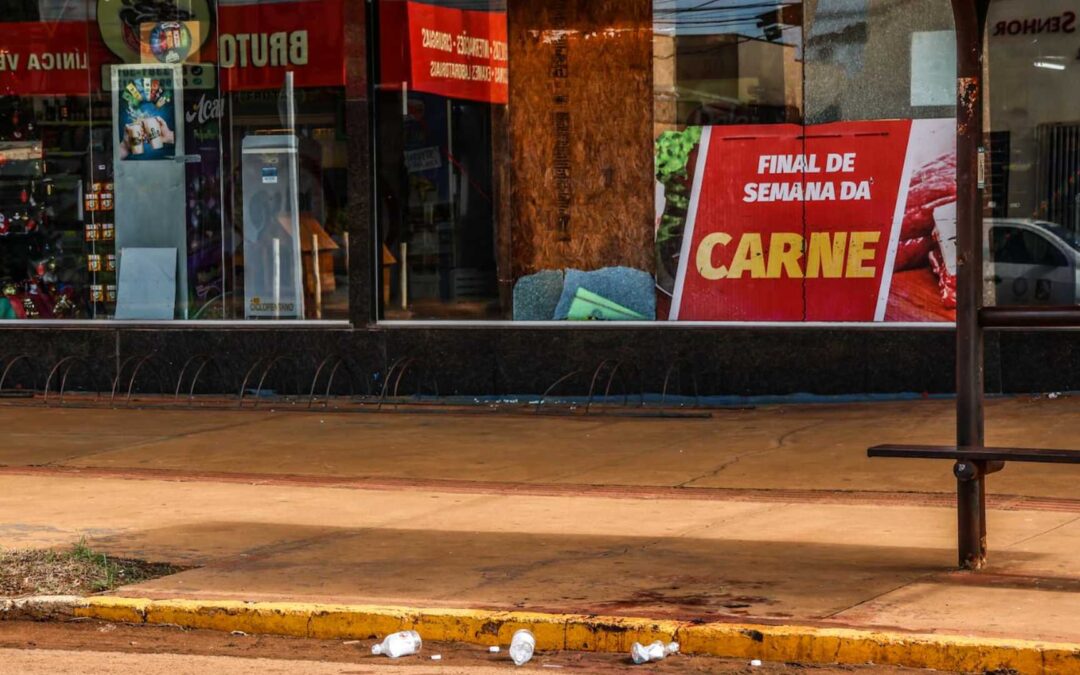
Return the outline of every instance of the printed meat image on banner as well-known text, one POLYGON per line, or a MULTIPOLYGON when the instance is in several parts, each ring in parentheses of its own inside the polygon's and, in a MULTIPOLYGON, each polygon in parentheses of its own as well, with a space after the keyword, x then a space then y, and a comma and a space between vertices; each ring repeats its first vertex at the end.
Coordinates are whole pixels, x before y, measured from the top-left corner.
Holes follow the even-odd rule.
POLYGON ((956 225, 956 152, 954 119, 943 120, 919 120, 914 122, 908 151, 909 181, 903 218, 900 227, 885 321, 955 321, 956 225))
POLYGON ((793 125, 716 126, 703 128, 693 171, 692 188, 669 319, 687 321, 848 322, 915 321, 952 321, 955 316, 955 137, 953 120, 888 120, 802 126, 793 125))

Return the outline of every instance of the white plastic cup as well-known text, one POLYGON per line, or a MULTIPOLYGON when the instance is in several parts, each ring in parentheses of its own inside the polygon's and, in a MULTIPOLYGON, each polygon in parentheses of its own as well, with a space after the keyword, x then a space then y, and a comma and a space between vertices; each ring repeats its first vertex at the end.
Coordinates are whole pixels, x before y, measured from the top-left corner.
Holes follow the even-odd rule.
POLYGON ((385 637, 383 641, 372 646, 372 654, 379 655, 385 655, 391 658, 398 658, 419 653, 422 646, 422 639, 416 631, 401 631, 385 637))
POLYGON ((634 643, 631 648, 631 656, 634 663, 639 665, 644 663, 660 661, 672 654, 678 653, 680 646, 677 642, 671 642, 666 645, 661 641, 657 640, 647 646, 637 642, 634 643))
POLYGON ((535 637, 528 629, 520 629, 514 633, 509 650, 510 656, 516 666, 521 666, 528 662, 532 657, 535 650, 536 642, 535 637))

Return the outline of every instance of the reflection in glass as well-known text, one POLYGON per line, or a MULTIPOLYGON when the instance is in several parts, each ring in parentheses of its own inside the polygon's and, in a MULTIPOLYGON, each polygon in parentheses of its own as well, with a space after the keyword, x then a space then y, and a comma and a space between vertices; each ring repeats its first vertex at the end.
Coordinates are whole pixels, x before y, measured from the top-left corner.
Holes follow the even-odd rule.
MULTIPOLYGON (((692 267, 682 250, 694 199, 694 170, 704 139, 745 132, 766 147, 770 138, 785 138, 791 154, 805 150, 803 125, 856 121, 836 132, 854 138, 867 129, 893 129, 898 175, 909 149, 898 136, 911 130, 911 198, 903 209, 903 252, 885 273, 905 273, 908 308, 875 320, 949 320, 955 256, 951 231, 955 199, 952 123, 955 74, 952 16, 949 0, 629 0, 381 0, 376 4, 378 41, 375 91, 377 251, 381 261, 381 319, 651 320, 678 317, 672 306, 680 273, 692 267), (475 39, 496 34, 509 31, 502 58, 475 55, 475 39), (506 89, 480 87, 493 64, 509 73, 506 89), (899 119, 917 124, 858 124, 899 119)), ((814 223, 793 211, 784 233, 834 229, 837 223, 814 223)), ((723 159, 725 149, 718 143, 708 150, 723 159)))
POLYGON ((385 319, 478 319, 502 317, 497 286, 495 247, 499 199, 496 164, 506 160, 495 155, 497 146, 505 147, 505 121, 508 62, 506 39, 506 5, 500 0, 447 0, 416 2, 381 0, 377 5, 380 45, 380 58, 375 93, 377 153, 376 177, 378 242, 382 268, 379 316, 385 319))
POLYGON ((1080 223, 1080 92, 1074 83, 1080 70, 1076 61, 1076 16, 1080 2, 1030 3, 1013 0, 996 0, 991 3, 988 20, 985 104, 988 167, 986 191, 985 302, 1000 305, 1056 305, 1076 303, 1076 274, 1080 223))
POLYGON ((953 116, 955 104, 955 42, 951 4, 940 0, 807 0, 805 49, 806 123, 820 123, 847 120, 944 118, 953 116))
MULTIPOLYGON (((348 318, 344 97, 344 0, 237 2, 233 0, 44 0, 5 4, 0 27, 0 193, 0 319, 141 319, 348 318), (287 207, 265 215, 264 221, 287 224, 294 264, 278 270, 277 277, 300 282, 292 311, 250 312, 253 298, 245 294, 245 270, 274 278, 274 268, 244 246, 245 205, 257 204, 266 211, 274 203, 255 194, 275 183, 271 172, 244 182, 245 146, 287 135, 295 149, 277 179, 291 196, 287 207), (280 92, 288 75, 295 78, 293 117, 286 115, 280 92), (133 272, 162 268, 159 278, 133 272)), ((259 305, 273 304, 273 292, 260 294, 259 305)))
POLYGON ((701 125, 800 122, 802 93, 802 27, 803 7, 801 2, 748 2, 736 0, 705 2, 698 0, 654 0, 654 84, 657 98, 656 123, 662 125, 701 125))

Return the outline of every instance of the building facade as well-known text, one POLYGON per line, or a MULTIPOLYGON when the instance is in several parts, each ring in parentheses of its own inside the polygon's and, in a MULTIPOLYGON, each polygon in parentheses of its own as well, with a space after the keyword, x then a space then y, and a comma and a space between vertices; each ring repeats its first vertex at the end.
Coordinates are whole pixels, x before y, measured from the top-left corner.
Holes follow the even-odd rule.
MULTIPOLYGON (((185 369, 214 361, 199 389, 234 391, 259 363, 276 362, 302 392, 326 363, 345 363, 355 387, 378 387, 394 363, 423 364, 416 390, 463 395, 538 394, 565 378, 564 393, 585 393, 591 373, 604 361, 625 364, 641 390, 659 393, 674 373, 689 377, 700 395, 741 395, 952 392, 955 301, 957 36, 951 0, 808 0, 788 2, 633 0, 0 0, 0 369, 0 388, 37 386, 59 371, 86 387, 104 389, 139 363, 153 363, 163 392, 186 388, 185 369)), ((1075 305, 1080 254, 1080 122, 1069 77, 1078 67, 1076 2, 991 2, 986 37, 983 166, 987 305, 1075 305)), ((996 392, 1075 387, 1069 334, 999 333, 988 342, 988 387, 996 392)))

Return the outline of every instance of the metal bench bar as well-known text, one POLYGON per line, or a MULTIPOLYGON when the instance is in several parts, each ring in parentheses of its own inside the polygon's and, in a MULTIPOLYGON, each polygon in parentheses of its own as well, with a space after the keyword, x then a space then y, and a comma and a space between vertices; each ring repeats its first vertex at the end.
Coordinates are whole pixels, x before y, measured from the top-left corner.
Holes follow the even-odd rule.
POLYGON ((907 445, 887 444, 869 448, 867 452, 868 457, 914 458, 927 459, 949 459, 980 462, 1003 462, 1012 461, 1046 463, 1080 464, 1080 450, 1031 448, 983 447, 969 447, 922 445, 907 445))
POLYGON ((1073 328, 1080 327, 1080 306, 1058 306, 1032 307, 1015 306, 1011 307, 983 307, 979 312, 979 322, 982 328, 1073 328))

